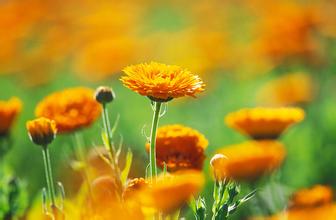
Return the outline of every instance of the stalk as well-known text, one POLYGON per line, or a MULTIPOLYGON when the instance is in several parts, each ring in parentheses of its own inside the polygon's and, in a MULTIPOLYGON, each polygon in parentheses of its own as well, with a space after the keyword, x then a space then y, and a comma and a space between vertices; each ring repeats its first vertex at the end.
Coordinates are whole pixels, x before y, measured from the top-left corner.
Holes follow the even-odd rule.
POLYGON ((151 182, 153 182, 153 178, 156 178, 157 174, 156 157, 156 147, 155 149, 156 144, 156 140, 157 130, 159 122, 159 118, 161 106, 162 103, 160 102, 154 102, 154 106, 155 108, 153 117, 152 122, 151 132, 150 137, 150 148, 149 152, 150 156, 150 172, 151 182))
POLYGON ((43 155, 44 165, 46 178, 48 191, 49 197, 51 201, 51 205, 52 207, 56 206, 55 197, 55 191, 53 181, 51 166, 50 157, 49 152, 47 146, 44 146, 42 151, 43 155))
POLYGON ((112 138, 113 138, 111 130, 111 127, 109 122, 108 111, 107 105, 105 104, 106 103, 102 104, 103 109, 102 116, 104 127, 105 132, 107 136, 107 142, 109 150, 111 164, 113 169, 115 173, 114 175, 117 181, 117 186, 118 184, 119 189, 118 193, 121 194, 120 193, 123 188, 123 183, 122 185, 120 170, 117 163, 116 158, 116 154, 114 146, 112 143, 112 138))

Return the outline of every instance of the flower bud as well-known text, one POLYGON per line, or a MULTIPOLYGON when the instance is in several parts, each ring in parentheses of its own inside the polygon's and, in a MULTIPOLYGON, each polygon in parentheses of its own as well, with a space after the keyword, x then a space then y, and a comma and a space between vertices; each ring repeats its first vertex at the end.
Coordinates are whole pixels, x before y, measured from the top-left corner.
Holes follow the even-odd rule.
POLYGON ((96 101, 97 101, 102 104, 108 103, 113 101, 115 97, 115 95, 112 89, 106 86, 101 86, 96 89, 95 96, 96 101))
POLYGON ((31 121, 26 122, 26 127, 28 131, 28 134, 33 143, 38 144, 36 145, 46 146, 52 142, 56 135, 57 130, 55 121, 45 118, 42 117, 31 121))
POLYGON ((215 154, 210 161, 210 164, 212 167, 215 177, 216 180, 224 180, 225 178, 225 171, 223 170, 223 166, 228 158, 222 154, 215 154))

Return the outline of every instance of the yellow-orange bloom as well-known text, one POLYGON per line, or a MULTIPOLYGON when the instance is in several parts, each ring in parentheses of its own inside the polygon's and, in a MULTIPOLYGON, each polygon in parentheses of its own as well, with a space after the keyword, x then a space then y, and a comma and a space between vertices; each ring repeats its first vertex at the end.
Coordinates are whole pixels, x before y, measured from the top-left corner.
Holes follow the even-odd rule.
POLYGON ((276 141, 266 140, 262 141, 251 141, 245 142, 241 144, 224 147, 217 152, 227 157, 227 159, 217 164, 214 168, 217 173, 221 173, 222 175, 235 180, 242 181, 253 181, 257 179, 263 175, 271 172, 279 168, 285 158, 286 154, 286 150, 282 144, 276 141))
POLYGON ((258 51, 262 54, 270 58, 276 62, 281 61, 287 58, 296 57, 294 56, 307 57, 316 54, 318 45, 312 33, 314 29, 319 21, 316 11, 316 8, 295 3, 294 1, 286 1, 288 2, 274 3, 274 2, 267 4, 268 2, 261 7, 257 7, 263 11, 258 11, 258 15, 262 15, 257 33, 259 37, 256 43, 256 51, 258 51))
POLYGON ((171 100, 171 99, 186 96, 190 96, 195 97, 195 94, 204 91, 205 85, 199 76, 192 74, 188 69, 183 69, 179 66, 162 64, 160 63, 152 62, 147 64, 147 63, 129 66, 122 71, 127 75, 121 78, 121 80, 125 86, 141 95, 146 96, 150 98, 155 101, 159 101, 163 102, 171 100))
POLYGON ((21 110, 22 105, 21 101, 17 98, 13 97, 7 101, 0 101, 0 136, 2 136, 8 134, 11 127, 14 121, 21 110))
POLYGON ((327 186, 320 185, 316 185, 312 187, 313 188, 299 190, 298 192, 294 193, 291 200, 293 209, 294 208, 311 207, 313 207, 326 204, 331 203, 333 199, 333 192, 331 188, 327 186))
POLYGON ((305 115, 304 111, 299 108, 263 108, 259 107, 257 108, 243 109, 229 114, 225 117, 225 121, 228 126, 237 130, 238 131, 255 139, 275 139, 279 137, 290 125, 297 123, 303 120, 305 115))
POLYGON ((283 106, 303 104, 309 103, 313 99, 315 86, 312 78, 308 74, 300 72, 292 73, 284 75, 278 78, 267 83, 258 91, 257 98, 258 102, 263 105, 279 106, 283 106))
POLYGON ((299 209, 291 209, 284 212, 279 213, 275 215, 268 217, 254 218, 249 219, 251 220, 284 220, 282 219, 291 220, 332 220, 336 219, 336 204, 330 204, 316 207, 299 209))
POLYGON ((197 171, 186 171, 182 172, 178 172, 173 175, 167 175, 158 177, 156 182, 151 185, 148 185, 141 190, 140 191, 135 198, 145 207, 152 208, 158 211, 165 213, 170 213, 178 209, 187 202, 188 202, 191 197, 196 194, 200 191, 204 183, 204 178, 201 172, 197 171))
POLYGON ((76 87, 53 93, 43 99, 37 106, 35 110, 36 116, 49 118, 55 121, 58 129, 59 133, 64 133, 71 132, 78 129, 91 125, 99 116, 101 112, 101 107, 99 103, 93 98, 94 91, 88 88, 82 87, 76 87))
POLYGON ((38 145, 44 146, 44 147, 51 143, 55 137, 57 131, 55 121, 45 118, 42 117, 37 119, 29 121, 26 123, 26 127, 28 131, 29 136, 34 143, 38 145))
MULTIPOLYGON (((168 171, 175 171, 183 169, 197 169, 201 171, 205 157, 204 151, 208 144, 207 139, 200 133, 192 128, 177 124, 173 125, 169 125, 161 127, 158 129, 156 141, 156 160, 159 167, 163 168, 165 162, 168 171)), ((149 144, 145 144, 148 151, 149 149, 149 144)))

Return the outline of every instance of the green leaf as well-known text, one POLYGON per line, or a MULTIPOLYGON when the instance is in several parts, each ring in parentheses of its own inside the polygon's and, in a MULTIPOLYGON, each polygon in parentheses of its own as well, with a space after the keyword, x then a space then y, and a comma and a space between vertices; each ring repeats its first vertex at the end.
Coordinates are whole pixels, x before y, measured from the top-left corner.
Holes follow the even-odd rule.
POLYGON ((117 118, 118 119, 116 119, 112 128, 110 132, 111 132, 111 138, 112 138, 116 130, 119 123, 120 116, 118 113, 117 118))
POLYGON ((255 193, 256 195, 257 189, 256 189, 254 190, 253 191, 249 193, 241 199, 240 198, 240 202, 242 202, 242 203, 247 201, 254 197, 255 193))
POLYGON ((133 157, 133 154, 131 150, 129 148, 126 156, 126 161, 125 166, 121 173, 121 177, 122 183, 125 183, 127 179, 131 166, 133 157))
POLYGON ((189 202, 188 204, 190 208, 191 208, 194 213, 196 213, 196 201, 194 197, 192 197, 189 202))
POLYGON ((105 131, 102 131, 101 134, 101 138, 102 136, 103 143, 106 149, 109 151, 109 144, 108 137, 105 131))

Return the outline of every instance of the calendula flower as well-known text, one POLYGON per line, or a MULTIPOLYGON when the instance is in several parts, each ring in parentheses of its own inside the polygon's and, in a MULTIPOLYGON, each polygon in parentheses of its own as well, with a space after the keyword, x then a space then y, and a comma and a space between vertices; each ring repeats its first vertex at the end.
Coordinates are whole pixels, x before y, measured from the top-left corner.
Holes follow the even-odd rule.
POLYGON ((175 98, 186 96, 190 96, 195 97, 196 93, 203 92, 205 85, 199 76, 192 74, 189 70, 173 65, 169 65, 153 62, 150 63, 147 63, 129 66, 124 68, 123 72, 127 75, 121 78, 121 80, 125 86, 141 95, 146 96, 154 101, 165 102, 175 98))
POLYGON ((297 105, 309 103, 313 99, 314 95, 314 83, 312 78, 306 73, 300 72, 292 73, 284 75, 280 77, 265 84, 259 91, 257 95, 257 99, 259 103, 264 105, 279 106, 297 105))
POLYGON ((98 206, 103 203, 107 203, 111 201, 117 201, 118 195, 117 191, 117 187, 115 179, 110 176, 100 176, 94 180, 91 186, 92 190, 93 200, 94 198, 94 203, 98 206))
POLYGON ((143 178, 135 178, 133 179, 132 179, 128 182, 123 194, 123 198, 126 199, 131 198, 140 190, 147 186, 148 182, 143 178))
POLYGON ((253 181, 259 178, 265 174, 267 174, 279 168, 285 158, 286 154, 286 150, 282 144, 276 141, 250 141, 239 144, 226 147, 219 150, 218 153, 219 153, 227 157, 227 159, 220 162, 222 163, 215 164, 214 169, 215 170, 228 178, 233 179, 239 181, 253 181))
POLYGON ((86 127, 92 124, 99 116, 101 112, 101 107, 99 103, 93 98, 94 91, 88 88, 80 87, 76 87, 53 93, 43 99, 37 106, 35 110, 36 116, 50 118, 56 122, 59 133, 65 133, 74 131, 81 128, 86 127))
POLYGON ((14 122, 21 110, 22 105, 21 101, 17 98, 13 97, 7 101, 0 101, 0 122, 1 120, 0 127, 0 136, 3 136, 8 134, 14 122))
POLYGON ((336 219, 336 205, 334 204, 329 204, 325 205, 316 207, 299 209, 292 209, 267 217, 262 217, 250 218, 250 220, 284 220, 282 219, 291 220, 332 220, 336 219))
MULTIPOLYGON (((208 142, 204 135, 193 129, 182 125, 174 124, 176 125, 169 125, 161 127, 158 130, 156 141, 156 157, 157 165, 162 168, 166 165, 168 171, 175 171, 183 169, 197 169, 201 171, 205 157, 204 151, 208 144, 208 142)), ((149 144, 146 145, 147 150, 149 150, 149 144)))
POLYGON ((169 175, 159 176, 155 182, 145 187, 137 194, 136 199, 145 207, 152 208, 158 211, 165 213, 171 213, 176 210, 189 201, 189 199, 200 191, 204 183, 204 178, 201 172, 197 171, 186 171, 182 172, 178 172, 173 175, 169 175))
POLYGON ((318 45, 312 33, 317 24, 319 19, 316 12, 316 8, 310 6, 306 6, 290 1, 287 2, 263 4, 263 7, 258 7, 258 10, 263 10, 257 12, 262 18, 260 21, 257 34, 259 37, 257 40, 255 50, 268 57, 273 61, 278 62, 290 57, 307 57, 316 54, 318 45))
POLYGON ((249 108, 240 110, 229 114, 225 117, 225 121, 228 126, 235 129, 240 132, 253 138, 254 139, 275 139, 279 137, 289 126, 299 122, 303 120, 305 115, 304 111, 299 108, 266 108, 259 107, 255 108, 249 108))
POLYGON ((54 139, 56 135, 57 130, 55 121, 45 118, 41 117, 34 120, 28 121, 26 124, 26 128, 27 128, 30 139, 37 145, 46 146, 51 143, 54 139))
POLYGON ((327 186, 320 185, 316 185, 310 188, 300 190, 293 195, 291 200, 292 206, 292 208, 313 207, 314 207, 326 204, 331 203, 333 199, 333 192, 331 188, 327 186))

